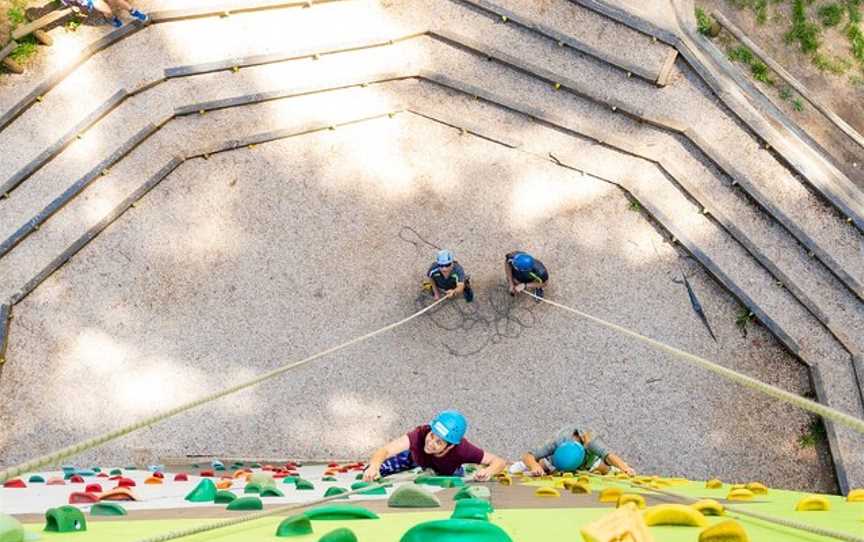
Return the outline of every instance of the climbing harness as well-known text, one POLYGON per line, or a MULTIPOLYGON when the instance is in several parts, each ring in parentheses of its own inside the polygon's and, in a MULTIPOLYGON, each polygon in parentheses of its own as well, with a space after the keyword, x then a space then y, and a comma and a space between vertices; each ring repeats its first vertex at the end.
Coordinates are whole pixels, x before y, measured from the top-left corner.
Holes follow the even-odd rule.
POLYGON ((112 441, 136 431, 153 425, 178 414, 261 383, 308 363, 400 326, 428 312, 448 298, 442 298, 401 320, 318 353, 296 362, 290 363, 247 381, 208 395, 157 414, 121 428, 69 446, 18 465, 0 471, 0 484, 23 473, 34 471, 43 465, 57 464, 62 460, 112 441))
POLYGON ((403 473, 380 479, 367 486, 353 490, 323 498, 300 503, 295 503, 285 506, 253 513, 234 518, 225 519, 184 529, 169 532, 136 541, 139 542, 162 542, 236 525, 242 523, 305 508, 367 491, 380 487, 384 487, 392 482, 410 482, 425 473, 422 471, 418 473, 403 473))
POLYGON ((650 345, 673 356, 713 372, 727 379, 803 409, 820 416, 846 426, 864 435, 864 421, 825 405, 812 401, 730 369, 710 361, 635 332, 618 325, 534 294, 526 290, 520 292, 533 298, 577 315, 583 318, 650 345))

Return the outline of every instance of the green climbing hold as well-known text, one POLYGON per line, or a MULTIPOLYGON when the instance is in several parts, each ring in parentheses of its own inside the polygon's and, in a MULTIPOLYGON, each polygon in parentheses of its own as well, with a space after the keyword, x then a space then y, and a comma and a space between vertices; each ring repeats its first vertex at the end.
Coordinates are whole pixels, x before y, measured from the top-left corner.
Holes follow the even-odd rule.
MULTIPOLYGON (((255 462, 250 465, 251 468, 261 468, 261 464, 256 462, 255 462)), ((241 466, 244 464, 240 463, 241 466)))
POLYGON ((37 537, 36 533, 32 533, 25 530, 20 522, 11 516, 0 513, 0 542, 22 542, 26 540, 33 540, 37 537))
POLYGON ((296 484, 297 480, 300 479, 298 476, 285 476, 283 479, 283 484, 296 484))
POLYGON ((123 474, 122 470, 118 468, 114 468, 116 469, 112 469, 109 473, 110 476, 118 476, 123 474))
POLYGON ((39 475, 31 475, 28 479, 28 483, 45 483, 45 478, 39 475))
POLYGON ((261 486, 255 483, 251 483, 246 485, 244 489, 244 493, 256 493, 256 494, 261 492, 261 486))
POLYGON ((184 499, 190 502, 210 502, 214 501, 217 489, 213 481, 208 478, 204 478, 199 483, 184 499))
POLYGON ((229 503, 226 510, 232 511, 236 511, 240 510, 244 511, 251 510, 263 510, 263 504, 260 498, 255 496, 250 496, 248 497, 241 497, 234 500, 229 503))
POLYGON ((110 502, 102 502, 93 504, 90 511, 91 515, 98 516, 120 516, 127 515, 127 511, 119 504, 110 502))
POLYGON ((251 475, 249 479, 249 483, 258 485, 261 488, 270 487, 275 486, 275 481, 272 474, 268 472, 258 472, 251 475))
MULTIPOLYGON (((324 497, 330 497, 336 495, 343 494, 348 492, 348 490, 344 488, 336 486, 332 486, 325 491, 324 497)), ((348 499, 348 496, 343 496, 342 499, 348 499)))
POLYGON ((437 486, 445 488, 452 487, 460 487, 465 485, 464 481, 461 477, 455 476, 420 476, 415 479, 415 484, 421 484, 437 486))
POLYGON ((453 499, 457 500, 473 498, 489 499, 491 495, 488 487, 476 485, 466 485, 454 494, 453 499))
POLYGON ((279 489, 275 487, 264 487, 260 492, 260 497, 284 497, 284 493, 279 489))
POLYGON ((44 530, 50 532, 57 532, 61 533, 72 532, 81 532, 87 530, 86 521, 82 512, 76 507, 66 505, 55 508, 51 508, 46 511, 46 524, 44 530))
POLYGON ((331 476, 326 476, 322 478, 323 483, 324 482, 335 482, 339 480, 335 477, 331 476))
POLYGON ((218 504, 226 504, 231 502, 237 499, 237 495, 230 491, 226 490, 220 490, 215 494, 214 502, 218 504))
MULTIPOLYGON (((365 491, 360 492, 360 494, 365 495, 386 495, 386 489, 383 487, 375 487, 365 491)), ((351 485, 351 491, 361 489, 370 485, 369 483, 365 482, 356 482, 351 485)))
POLYGON ((380 517, 373 512, 363 507, 348 505, 333 505, 310 509, 304 513, 310 520, 341 520, 364 519, 377 519, 380 517))
POLYGON ((349 528, 340 528, 326 534, 319 539, 319 542, 357 542, 358 540, 355 534, 349 528))
POLYGON ((430 521, 416 525, 407 531, 401 538, 399 542, 461 542, 469 540, 473 542, 512 542, 510 536, 502 529, 496 525, 485 521, 478 521, 466 519, 449 519, 430 521))
POLYGON ((362 480, 364 476, 364 473, 360 472, 362 473, 358 473, 355 477, 355 480, 362 480))
POLYGON ((197 463, 193 463, 191 466, 196 469, 200 468, 200 465, 197 463))
POLYGON ((456 505, 451 518, 456 519, 467 519, 488 521, 487 514, 493 511, 491 504, 488 500, 472 498, 457 500, 456 505))
MULTIPOLYGON (((245 466, 245 463, 241 461, 235 461, 233 464, 233 466, 237 467, 241 467, 245 466)), ((260 464, 258 467, 260 468, 260 464)))
POLYGON ((314 490, 314 485, 310 481, 300 478, 295 481, 295 486, 297 490, 314 490))
POLYGON ((313 533, 313 530, 309 518, 303 514, 299 514, 287 518, 282 521, 277 528, 276 533, 276 537, 287 537, 300 536, 313 533))
POLYGON ((421 486, 407 484, 399 487, 392 493, 387 502, 389 507, 400 508, 436 508, 441 506, 440 500, 437 497, 421 486))

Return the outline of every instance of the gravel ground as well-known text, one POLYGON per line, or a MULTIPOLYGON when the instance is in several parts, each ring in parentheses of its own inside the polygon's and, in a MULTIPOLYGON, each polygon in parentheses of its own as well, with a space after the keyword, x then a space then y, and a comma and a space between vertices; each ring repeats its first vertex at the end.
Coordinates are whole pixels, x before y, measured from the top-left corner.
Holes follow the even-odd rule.
POLYGON ((80 461, 121 462, 137 447, 168 455, 217 452, 348 456, 367 453, 377 444, 445 407, 461 407, 472 419, 471 437, 491 449, 512 457, 568 419, 578 419, 603 434, 609 443, 645 472, 764 480, 772 485, 831 490, 831 473, 812 450, 796 446, 808 416, 669 361, 656 353, 525 299, 514 302, 500 290, 501 253, 519 245, 542 256, 554 275, 549 297, 587 309, 698 353, 708 347, 719 360, 798 392, 807 392, 807 373, 787 357, 761 329, 743 339, 733 323, 737 305, 693 264, 683 262, 722 342, 712 346, 690 308, 683 288, 670 280, 678 258, 639 214, 627 212, 627 201, 614 186, 574 176, 539 160, 428 122, 402 116, 308 137, 303 144, 281 142, 187 163, 145 200, 143 207, 126 215, 19 306, 1 389, 5 402, 0 419, 10 430, 0 446, 0 456, 8 463, 131 420, 143 414, 322 349, 415 311, 420 277, 433 252, 406 225, 431 242, 452 247, 473 276, 479 300, 470 308, 458 300, 431 316, 297 372, 87 455, 80 461), (647 243, 658 250, 654 257, 632 258, 630 245, 647 243), (35 399, 60 396, 74 388, 75 406, 35 399), (557 200, 536 199, 553 186, 561 192, 557 200))

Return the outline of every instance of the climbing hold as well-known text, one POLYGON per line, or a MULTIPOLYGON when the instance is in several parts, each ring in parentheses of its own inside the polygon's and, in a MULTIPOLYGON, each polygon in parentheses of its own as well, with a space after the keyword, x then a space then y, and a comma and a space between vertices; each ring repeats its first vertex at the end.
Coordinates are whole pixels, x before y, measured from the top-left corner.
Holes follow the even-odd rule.
POLYGON ((214 471, 210 470, 203 470, 200 472, 200 476, 203 477, 213 477, 214 475, 214 471))
POLYGON ((377 519, 380 517, 373 512, 365 508, 351 505, 330 505, 309 510, 303 513, 311 520, 341 520, 364 519, 377 519))
POLYGON ((727 500, 737 500, 741 501, 752 500, 754 496, 753 492, 745 488, 737 488, 730 491, 727 496, 727 500))
POLYGON ((560 492, 554 488, 548 487, 541 487, 536 490, 535 493, 536 496, 545 497, 560 497, 560 492))
POLYGON ((336 477, 332 476, 325 476, 320 479, 324 482, 335 482, 339 480, 336 477))
POLYGON ((297 476, 290 475, 286 475, 283 480, 283 484, 295 484, 299 477, 297 476))
POLYGON ((764 484, 757 482, 753 482, 746 484, 745 488, 752 492, 756 495, 766 495, 768 492, 768 488, 764 484))
POLYGON ((864 489, 854 489, 850 490, 847 496, 847 502, 864 502, 864 489))
POLYGON ((494 511, 489 501, 482 499, 463 499, 456 502, 453 514, 451 516, 452 519, 468 519, 488 521, 488 514, 494 511))
POLYGON ((636 494, 622 494, 619 498, 617 504, 617 508, 625 505, 628 503, 633 503, 636 507, 643 510, 646 506, 645 500, 643 496, 636 494))
POLYGON ((730 486, 730 489, 734 490, 737 489, 746 489, 746 485, 744 484, 734 484, 730 486))
POLYGON ((84 480, 82 476, 78 474, 74 474, 68 477, 70 483, 84 483, 84 480))
POLYGON ((576 481, 576 483, 570 484, 569 488, 570 492, 574 494, 591 494, 591 490, 589 485, 585 483, 576 481))
POLYGON ((85 488, 85 492, 101 493, 103 490, 101 485, 97 483, 91 483, 93 484, 88 484, 85 488))
POLYGON ((489 488, 484 486, 476 485, 472 485, 468 486, 465 486, 455 493, 452 500, 458 500, 472 498, 476 498, 489 499, 491 495, 489 488))
POLYGON ((28 479, 28 483, 45 483, 45 478, 39 475, 31 475, 28 479))
POLYGON ((102 478, 108 478, 108 474, 103 472, 100 472, 97 476, 97 477, 102 478))
POLYGON ((127 515, 126 510, 121 505, 114 503, 100 503, 102 502, 92 505, 90 511, 91 515, 100 516, 118 516, 127 515))
POLYGON ((715 479, 708 480, 705 485, 706 488, 712 489, 716 489, 720 488, 724 485, 723 484, 721 480, 715 478, 715 479))
MULTIPOLYGON (((327 489, 324 494, 324 497, 331 497, 331 496, 343 494, 348 492, 347 489, 340 487, 334 486, 327 489)), ((348 499, 348 496, 344 496, 340 498, 348 499)))
POLYGON ((69 495, 68 504, 87 504, 99 502, 99 496, 93 493, 83 492, 73 492, 69 495))
POLYGON ((256 483, 251 483, 246 485, 244 489, 244 493, 256 493, 256 494, 261 492, 261 487, 256 483))
POLYGON ((412 485, 403 485, 396 489, 389 497, 387 503, 389 507, 400 508, 436 508, 441 506, 440 500, 434 495, 420 486, 412 485))
MULTIPOLYGON (((386 495, 386 489, 383 487, 376 487, 360 492, 360 494, 365 495, 386 495)), ((370 485, 369 483, 360 481, 362 482, 356 482, 351 485, 351 491, 361 489, 370 485)))
POLYGON ((508 477, 503 477, 499 478, 499 483, 506 486, 511 486, 513 482, 511 477, 507 476, 508 477))
POLYGON ((232 492, 224 490, 221 490, 216 492, 214 499, 214 503, 219 504, 225 504, 233 501, 238 497, 232 492))
POLYGON ((795 508, 796 511, 830 511, 830 502, 824 495, 811 495, 806 497, 805 497, 797 502, 795 508))
POLYGON ((599 502, 617 503, 623 492, 620 488, 606 488, 599 493, 599 502))
POLYGON ((284 497, 284 493, 279 489, 275 487, 264 487, 260 492, 260 497, 284 497))
POLYGON ((25 488, 27 487, 23 480, 15 478, 17 479, 7 480, 9 481, 4 482, 3 487, 6 488, 25 488))
POLYGON ((116 468, 114 469, 113 469, 109 472, 110 476, 121 476, 123 473, 121 469, 116 468))
POLYGON ((749 537, 741 525, 736 520, 726 520, 709 527, 700 532, 698 542, 749 542, 749 537))
POLYGON ((357 542, 357 537, 349 528, 340 528, 326 534, 319 539, 319 542, 357 542))
POLYGON ((117 487, 134 487, 137 485, 135 481, 129 478, 120 478, 117 482, 117 487))
POLYGON ((630 503, 618 508, 595 520, 585 525, 579 530, 584 542, 640 541, 649 541, 653 539, 641 515, 634 504, 630 503))
MULTIPOLYGON (((363 473, 359 473, 355 476, 355 480, 361 480, 363 477, 363 473)), ((415 483, 423 483, 421 482, 417 482, 419 481, 415 480, 415 483)), ((425 478, 423 477, 418 477, 418 479, 423 478, 425 478)), ((424 477, 426 478, 430 478, 432 477, 424 477)))
POLYGON ((287 518, 281 521, 277 528, 276 533, 276 537, 287 537, 300 536, 313 533, 313 530, 309 518, 303 514, 299 514, 287 518))
POLYGON ((127 488, 123 487, 118 487, 103 493, 99 497, 101 501, 136 501, 140 500, 127 488))
POLYGON ((503 529, 492 523, 481 521, 462 519, 448 519, 446 520, 438 520, 421 523, 408 530, 401 538, 399 542, 457 542, 468 540, 475 542, 512 542, 511 538, 503 529))
POLYGON ((419 484, 431 485, 441 487, 460 487, 465 485, 464 481, 461 477, 455 476, 420 476, 416 478, 414 483, 419 484))
POLYGON ((62 533, 69 532, 79 532, 87 530, 86 521, 83 514, 79 509, 72 506, 65 505, 55 508, 51 508, 46 511, 46 524, 44 528, 45 531, 62 533))
POLYGON ((309 481, 301 478, 297 478, 295 482, 295 486, 297 490, 314 490, 314 485, 309 481))
POLYGON ((724 508, 722 504, 712 499, 703 499, 691 504, 690 506, 701 513, 706 516, 712 515, 715 516, 719 516, 724 514, 724 508))
POLYGON ((231 488, 233 484, 231 480, 222 480, 216 482, 216 488, 220 490, 223 490, 231 488))
POLYGON ((38 539, 40 537, 35 533, 26 531, 21 523, 12 516, 0 513, 0 541, 5 542, 21 542, 38 539))
POLYGON ((211 468, 215 471, 224 471, 225 469, 224 463, 218 460, 213 460, 211 463, 211 468))
POLYGON ((590 479, 588 476, 582 475, 577 478, 576 481, 583 484, 590 484, 590 479))
POLYGON ((704 527, 708 526, 708 521, 700 512, 689 506, 681 504, 661 504, 649 508, 644 511, 643 515, 646 525, 650 526, 661 525, 674 525, 704 527))
POLYGON ((144 484, 151 485, 158 485, 163 483, 163 480, 158 477, 152 476, 145 479, 144 484))
POLYGON ((338 463, 332 462, 327 465, 328 468, 339 468, 340 466, 338 463))
POLYGON ((255 496, 250 496, 246 497, 242 497, 232 500, 225 509, 230 511, 261 510, 263 509, 263 504, 260 498, 255 496))
POLYGON ((214 500, 217 489, 212 480, 206 479, 202 479, 199 483, 184 499, 190 502, 209 502, 214 500))
POLYGON ((161 471, 154 471, 152 475, 152 477, 158 478, 160 479, 164 479, 164 473, 161 471))
POLYGON ((188 475, 185 473, 176 473, 173 479, 176 483, 181 481, 185 482, 188 481, 188 475))
POLYGON ((46 483, 46 485, 65 485, 65 481, 61 478, 57 477, 56 477, 49 479, 46 483))
POLYGON ((566 489, 565 484, 566 481, 562 479, 555 481, 552 487, 555 489, 566 489))

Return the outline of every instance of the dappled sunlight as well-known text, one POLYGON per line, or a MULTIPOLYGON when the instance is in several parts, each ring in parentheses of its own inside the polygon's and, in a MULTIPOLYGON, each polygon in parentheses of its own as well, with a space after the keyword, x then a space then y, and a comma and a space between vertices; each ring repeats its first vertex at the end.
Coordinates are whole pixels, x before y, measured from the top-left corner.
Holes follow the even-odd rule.
POLYGON ((126 365, 129 353, 126 347, 116 343, 112 337, 103 331, 92 328, 85 328, 76 338, 68 359, 68 366, 88 370, 101 376, 114 371, 126 365))
POLYGON ((90 191, 84 196, 86 199, 81 205, 81 209, 79 215, 81 222, 89 226, 104 218, 114 207, 119 199, 115 185, 109 183, 105 183, 100 186, 100 190, 91 192, 90 191))
POLYGON ((385 401, 369 398, 353 393, 332 393, 327 402, 326 412, 319 413, 328 421, 324 422, 319 418, 308 418, 296 421, 300 433, 317 434, 321 448, 330 447, 344 452, 359 453, 368 451, 384 444, 405 428, 394 426, 400 418, 396 406, 390 401, 385 401), (392 428, 396 433, 388 432, 388 428, 392 428))
POLYGON ((528 229, 556 214, 563 213, 576 208, 588 206, 595 201, 618 191, 615 187, 589 176, 581 176, 575 173, 565 176, 547 169, 541 173, 533 169, 516 182, 511 193, 510 215, 513 220, 514 227, 521 229, 528 229))
POLYGON ((124 411, 135 418, 146 416, 197 397, 206 390, 203 383, 204 373, 197 371, 193 371, 177 362, 162 358, 137 360, 135 364, 129 365, 122 374, 116 374, 111 380, 112 397, 114 408, 124 411))

